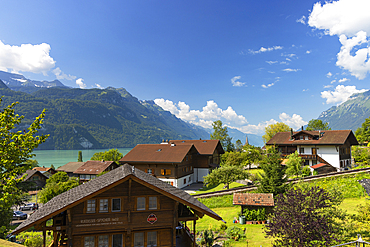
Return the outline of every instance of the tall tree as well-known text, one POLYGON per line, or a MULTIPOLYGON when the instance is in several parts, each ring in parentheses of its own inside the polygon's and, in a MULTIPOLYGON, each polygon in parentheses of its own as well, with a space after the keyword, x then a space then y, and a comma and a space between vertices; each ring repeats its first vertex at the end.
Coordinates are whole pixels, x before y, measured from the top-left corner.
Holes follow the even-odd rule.
POLYGON ((265 133, 262 137, 262 138, 265 144, 266 143, 277 133, 280 132, 285 132, 290 131, 290 127, 284 123, 282 122, 276 122, 278 123, 267 125, 269 126, 265 127, 265 133))
POLYGON ((360 143, 369 143, 370 141, 370 117, 368 118, 366 118, 364 123, 362 123, 362 126, 357 129, 355 133, 355 135, 357 139, 360 143))
POLYGON ((260 162, 262 158, 262 152, 261 148, 251 145, 247 144, 248 145, 244 145, 242 149, 243 153, 245 153, 245 162, 244 164, 249 166, 249 170, 250 169, 252 164, 255 164, 260 162))
POLYGON ((238 139, 235 143, 235 149, 238 153, 239 152, 242 150, 243 146, 242 142, 240 142, 242 141, 238 139))
POLYGON ((275 195, 285 192, 287 185, 286 186, 287 178, 285 172, 285 168, 281 164, 282 160, 280 155, 275 148, 271 148, 270 151, 271 153, 265 155, 261 161, 260 166, 264 172, 264 173, 260 175, 258 189, 259 192, 264 193, 272 193, 275 195))
POLYGON ((299 155, 297 151, 295 151, 295 152, 287 156, 287 160, 286 164, 287 168, 286 170, 286 174, 292 176, 292 175, 296 175, 297 177, 301 174, 303 162, 304 160, 299 155))
POLYGON ((213 185, 217 185, 221 183, 224 183, 226 188, 229 189, 229 184, 236 181, 237 180, 241 180, 247 178, 249 174, 244 170, 236 166, 224 166, 213 170, 204 179, 204 183, 206 184, 213 185))
POLYGON ((229 136, 228 133, 227 127, 222 127, 223 125, 221 120, 217 120, 212 123, 213 131, 213 133, 211 133, 210 138, 213 140, 220 140, 221 144, 225 151, 233 151, 234 149, 234 144, 230 141, 232 141, 232 137, 229 136))
POLYGON ((83 162, 82 155, 82 151, 79 151, 78 154, 78 162, 83 162))
POLYGON ((117 149, 110 149, 110 150, 103 152, 98 152, 94 154, 91 158, 91 160, 101 160, 110 161, 114 161, 118 163, 118 162, 123 156, 122 152, 121 154, 117 149))
MULTIPOLYGON (((20 198, 23 192, 16 185, 24 179, 18 176, 26 172, 26 170, 31 168, 31 164, 27 164, 26 161, 34 156, 33 151, 36 148, 47 139, 48 135, 36 135, 39 129, 41 128, 45 114, 45 110, 37 117, 27 129, 17 131, 24 117, 17 114, 15 114, 14 108, 17 103, 14 103, 0 110, 0 192, 0 238, 3 238, 5 232, 8 227, 11 220, 11 208, 20 198)), ((0 97, 0 106, 2 101, 0 97)))
POLYGON ((266 227, 265 231, 267 235, 274 238, 274 246, 310 247, 313 246, 330 246, 338 242, 338 239, 341 233, 342 227, 339 222, 344 219, 344 215, 337 207, 341 202, 338 198, 321 188, 315 186, 305 190, 301 188, 290 188, 287 192, 276 197, 274 210, 271 221, 266 227))
POLYGON ((313 119, 311 120, 310 120, 306 129, 308 131, 326 130, 331 130, 328 123, 326 121, 325 123, 321 120, 317 119, 313 119))

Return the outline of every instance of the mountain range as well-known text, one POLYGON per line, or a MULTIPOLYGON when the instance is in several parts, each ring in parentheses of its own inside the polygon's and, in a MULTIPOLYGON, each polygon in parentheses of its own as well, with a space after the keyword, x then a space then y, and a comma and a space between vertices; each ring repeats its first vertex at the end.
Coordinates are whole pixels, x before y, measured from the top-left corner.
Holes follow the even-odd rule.
MULTIPOLYGON (((51 134, 46 143, 40 145, 39 149, 68 149, 133 147, 140 143, 159 143, 164 139, 209 139, 211 130, 188 123, 178 118, 169 112, 165 111, 151 100, 139 100, 123 88, 89 89, 68 88, 59 81, 36 81, 30 80, 20 75, 0 71, 0 92, 3 97, 3 107, 17 101, 16 112, 25 117, 20 128, 24 127, 40 114, 43 109, 47 110, 43 127, 39 132, 45 134, 51 134)), ((245 141, 245 134, 241 132, 241 140, 245 141)))

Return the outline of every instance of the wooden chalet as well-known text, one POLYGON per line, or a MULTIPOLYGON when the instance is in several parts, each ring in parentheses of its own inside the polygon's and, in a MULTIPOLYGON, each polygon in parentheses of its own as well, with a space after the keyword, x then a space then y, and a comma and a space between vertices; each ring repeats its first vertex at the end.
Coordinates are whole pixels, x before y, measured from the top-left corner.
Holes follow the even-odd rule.
POLYGON ((224 153, 219 140, 173 140, 168 142, 164 142, 160 144, 140 144, 136 146, 120 160, 121 164, 127 163, 152 175, 178 188, 182 188, 195 182, 203 182, 203 177, 209 174, 209 170, 219 166, 220 162, 220 155, 224 153))
POLYGON ((46 235, 50 231, 55 239, 51 246, 89 246, 124 247, 133 246, 137 247, 152 246, 196 246, 194 237, 182 223, 193 222, 195 232, 197 219, 201 218, 205 214, 217 220, 222 220, 222 218, 189 194, 129 165, 126 164, 55 197, 45 204, 14 230, 11 234, 17 234, 33 226, 38 230, 43 232, 43 246, 45 247, 46 235), (47 225, 46 222, 52 218, 52 225, 47 225))
POLYGON ((352 162, 351 157, 351 145, 359 145, 356 138, 351 130, 338 130, 310 131, 302 130, 297 132, 278 132, 265 144, 268 146, 276 145, 279 151, 284 157, 297 151, 301 157, 305 160, 305 165, 313 166, 319 163, 325 163, 339 170, 343 169, 350 166, 352 162))
POLYGON ((24 175, 23 173, 21 176, 24 176, 26 173, 26 177, 23 179, 22 184, 25 185, 28 190, 31 190, 40 189, 44 187, 48 178, 48 177, 39 171, 35 170, 27 170, 24 175))
POLYGON ((49 167, 42 166, 44 167, 35 167, 31 170, 36 170, 42 172, 42 173, 46 172, 52 175, 56 173, 56 172, 53 168, 49 167))
POLYGON ((77 170, 77 169, 83 165, 84 165, 85 162, 68 162, 68 163, 56 169, 57 172, 61 171, 66 172, 69 177, 77 177, 78 175, 73 173, 77 170))
POLYGON ((86 162, 83 165, 76 169, 73 173, 78 176, 80 183, 83 183, 92 179, 96 178, 97 175, 103 172, 107 172, 112 170, 118 167, 118 165, 113 161, 106 161, 102 160, 102 161, 91 160, 86 162))

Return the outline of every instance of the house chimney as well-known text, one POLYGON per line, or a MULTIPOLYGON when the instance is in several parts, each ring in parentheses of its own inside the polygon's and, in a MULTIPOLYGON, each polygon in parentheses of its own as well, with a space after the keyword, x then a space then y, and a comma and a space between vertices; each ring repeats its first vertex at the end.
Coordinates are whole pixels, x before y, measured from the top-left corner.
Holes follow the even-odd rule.
POLYGON ((291 127, 291 135, 290 140, 294 139, 293 138, 293 129, 291 127))
POLYGON ((302 132, 304 129, 302 125, 301 128, 302 132))

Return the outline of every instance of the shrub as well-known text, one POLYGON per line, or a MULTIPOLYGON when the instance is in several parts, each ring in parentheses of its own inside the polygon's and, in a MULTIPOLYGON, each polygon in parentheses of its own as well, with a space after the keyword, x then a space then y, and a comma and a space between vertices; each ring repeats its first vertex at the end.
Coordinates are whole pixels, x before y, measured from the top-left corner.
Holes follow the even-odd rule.
POLYGON ((223 231, 224 231, 228 228, 226 224, 224 223, 222 223, 220 227, 220 230, 223 231))
POLYGON ((311 175, 311 171, 309 167, 310 166, 304 166, 302 169, 302 175, 303 177, 307 177, 311 175))
MULTIPOLYGON (((42 247, 43 245, 43 239, 42 232, 23 232, 17 235, 17 240, 24 244, 25 246, 30 247, 42 247)), ((52 237, 48 235, 47 234, 46 241, 46 245, 48 246, 50 245, 52 241, 52 237)))
POLYGON ((213 244, 214 240, 214 236, 212 230, 205 230, 204 232, 204 236, 205 244, 207 247, 211 247, 213 244))
POLYGON ((236 241, 245 237, 245 235, 242 229, 236 226, 232 226, 230 227, 226 230, 226 234, 229 239, 232 239, 236 241))

